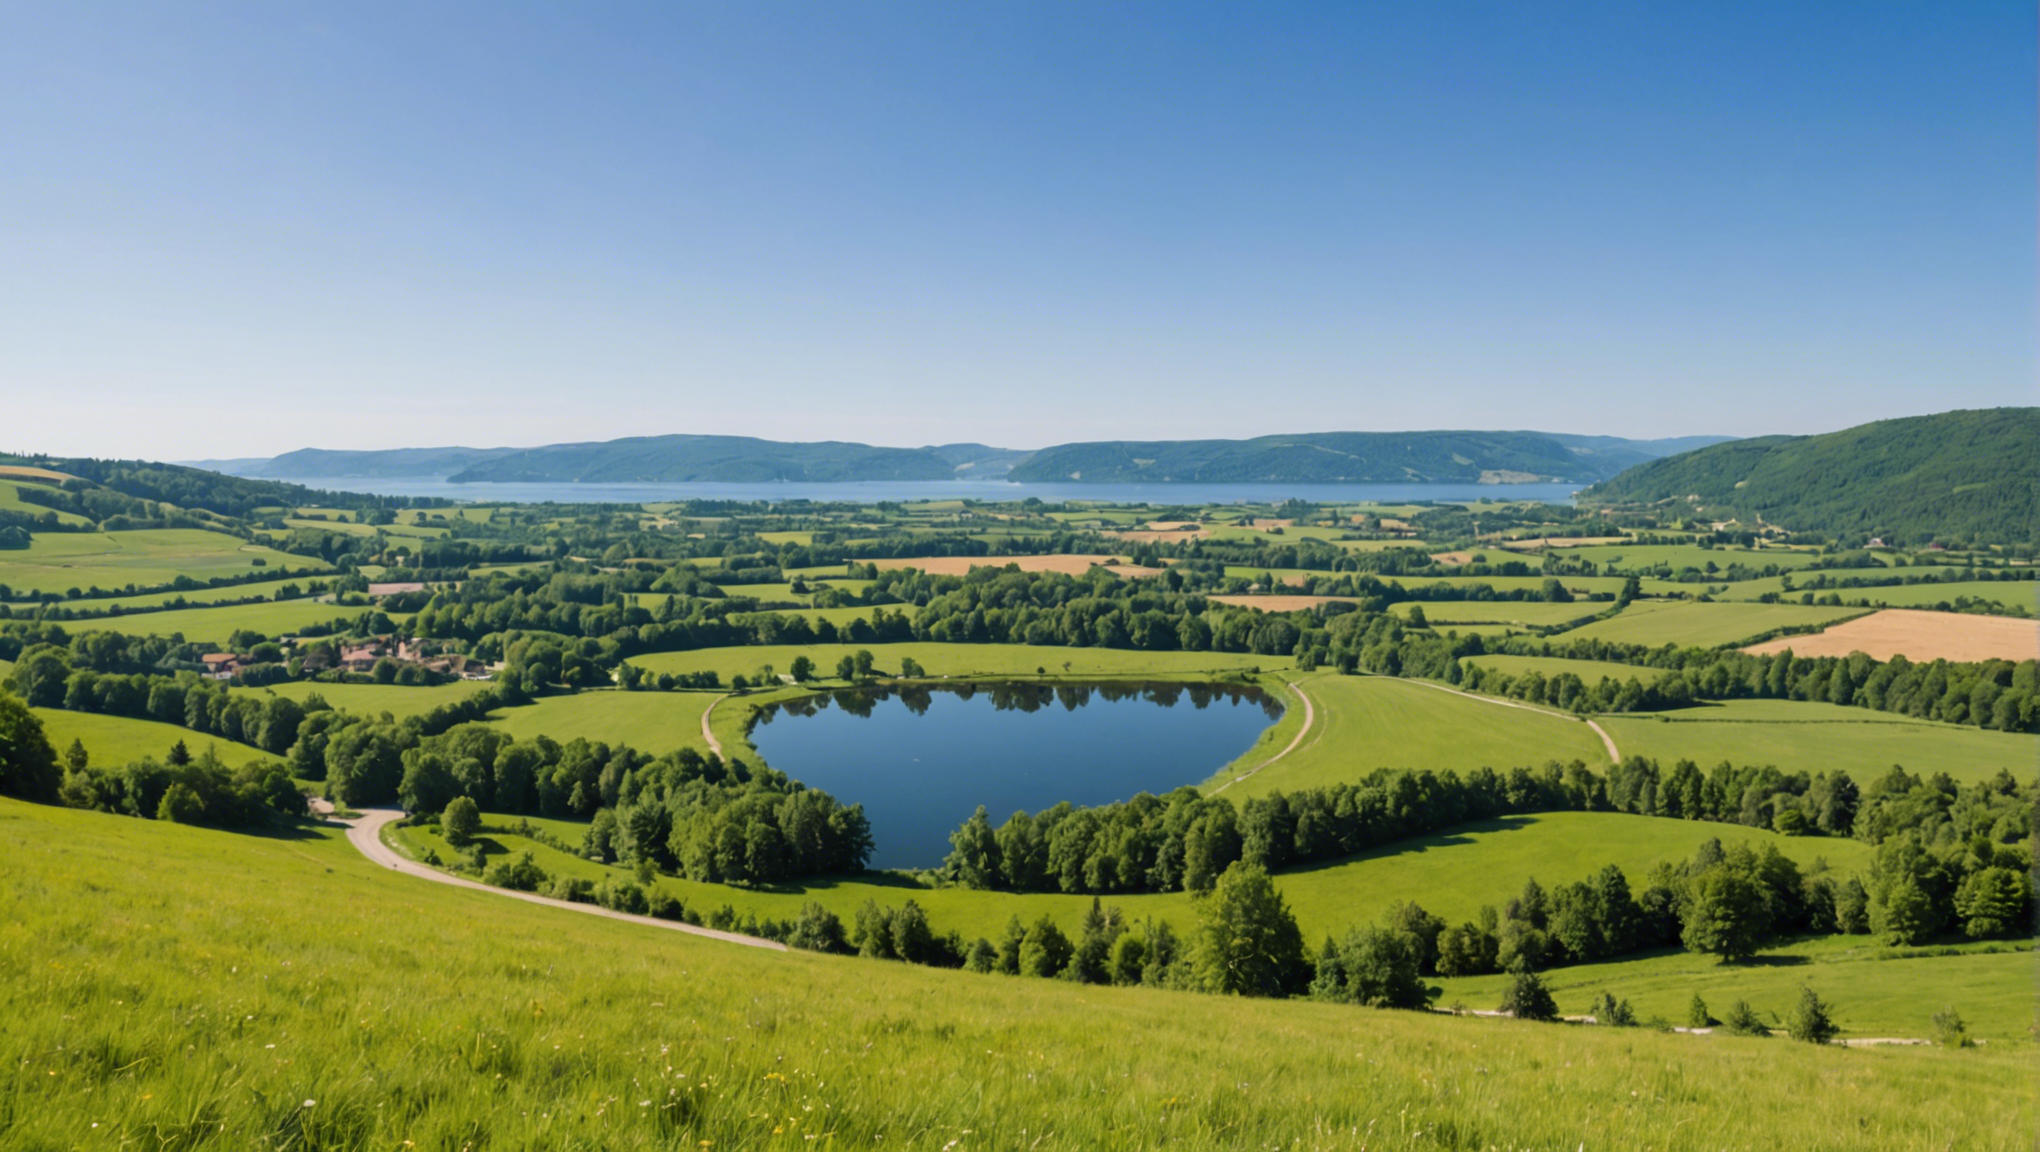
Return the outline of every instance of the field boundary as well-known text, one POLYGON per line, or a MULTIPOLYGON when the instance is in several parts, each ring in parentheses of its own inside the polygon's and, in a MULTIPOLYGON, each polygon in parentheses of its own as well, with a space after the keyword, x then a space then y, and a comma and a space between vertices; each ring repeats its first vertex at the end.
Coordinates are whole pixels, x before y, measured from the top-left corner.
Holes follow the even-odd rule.
POLYGON ((1604 745, 1612 763, 1620 763, 1621 759, 1618 747, 1608 732, 1592 719, 1538 707, 1521 702, 1486 696, 1421 679, 1408 679, 1407 682, 1455 694, 1472 700, 1530 711, 1566 720, 1583 722, 1598 735, 1604 745))

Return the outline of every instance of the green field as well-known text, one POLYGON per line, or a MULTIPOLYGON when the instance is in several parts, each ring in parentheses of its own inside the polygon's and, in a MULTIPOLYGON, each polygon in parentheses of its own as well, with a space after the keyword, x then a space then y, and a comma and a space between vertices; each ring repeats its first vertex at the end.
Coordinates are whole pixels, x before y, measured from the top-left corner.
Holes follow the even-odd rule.
POLYGON ((66 627, 75 632, 108 631, 131 635, 184 636, 187 641, 223 645, 236 630, 249 630, 268 637, 292 634, 308 626, 329 624, 337 620, 352 621, 367 610, 302 599, 291 601, 170 610, 66 622, 66 627))
POLYGON ((1041 647, 1027 645, 939 643, 933 642, 860 645, 740 646, 634 656, 631 662, 653 673, 678 673, 714 670, 727 682, 733 674, 751 675, 765 665, 784 675, 797 655, 808 655, 822 675, 832 675, 838 660, 865 647, 875 653, 877 670, 888 675, 897 670, 900 656, 913 657, 931 677, 1035 676, 1038 668, 1048 677, 1115 677, 1184 680, 1256 667, 1269 671, 1293 665, 1292 658, 1211 652, 1146 652, 1120 649, 1041 647))
POLYGON ((1633 678, 1646 685, 1664 674, 1664 670, 1610 662, 1543 657, 1483 654, 1463 658, 1462 662, 1496 670, 1511 676, 1520 676, 1531 671, 1539 672, 1548 679, 1564 673, 1576 674, 1585 684, 1594 685, 1606 677, 1621 683, 1633 678))
POLYGON ((1818 552, 1783 549, 1702 548, 1695 545, 1647 545, 1614 544, 1584 546, 1555 550, 1564 558, 1589 560, 1600 565, 1615 563, 1622 572, 1668 565, 1674 572, 1688 568, 1704 571, 1710 563, 1722 571, 1734 564, 1760 570, 1769 566, 1792 569, 1809 566, 1820 559, 1818 552))
POLYGON ((1672 644, 1684 647, 1723 647, 1744 643, 1781 628, 1826 625, 1861 614, 1863 609, 1776 604, 1700 602, 1696 601, 1636 601, 1610 619, 1595 622, 1565 634, 1569 638, 1589 638, 1655 647, 1672 644))
POLYGON ((1613 606, 1609 604, 1588 602, 1554 603, 1539 601, 1446 601, 1394 603, 1389 610, 1406 619, 1413 610, 1420 608, 1432 625, 1447 626, 1463 624, 1502 623, 1530 626, 1559 625, 1590 616, 1613 606))
POLYGON ((19 493, 23 485, 8 481, 0 481, 0 510, 38 518, 52 514, 60 524, 76 526, 91 525, 93 521, 76 513, 54 509, 21 499, 19 493))
MULTIPOLYGON (((1485 766, 1500 771, 1579 759, 1591 765, 1607 764, 1606 748, 1585 724, 1563 717, 1476 698, 1409 681, 1383 677, 1317 675, 1299 684, 1315 703, 1316 723, 1295 751, 1226 790, 1235 800, 1279 789, 1286 791, 1352 781, 1379 767, 1470 770, 1485 766)), ((1257 762, 1251 753, 1208 782, 1215 787, 1257 762)), ((1295 723, 1302 710, 1292 707, 1282 723, 1295 723)))
MULTIPOLYGON (((1816 597, 1836 595, 1846 602, 1865 601, 1873 605, 1903 608, 1929 608, 1943 601, 1952 604, 1961 597, 2024 607, 2029 613, 2040 612, 2040 581, 1961 581, 1937 582, 1909 585, 1823 589, 1812 590, 1816 597)), ((1788 600, 1798 598, 1800 591, 1783 592, 1777 579, 1731 585, 1724 597, 1737 599, 1754 598, 1768 592, 1777 592, 1788 600)))
POLYGON ((1605 715, 1597 718, 1626 756, 1634 754, 1657 759, 1663 766, 1685 757, 1706 768, 1725 760, 1738 765, 1774 765, 1785 772, 1846 770, 1862 785, 1898 763, 1921 776, 1944 771, 1960 782, 1987 780, 2003 767, 2030 781, 2040 754, 2040 737, 1916 720, 1898 715, 1818 703, 1768 700, 1738 700, 1656 714, 1605 715))
POLYGON ((272 572, 324 571, 328 567, 316 559, 288 555, 220 533, 194 529, 161 529, 110 533, 36 534, 29 549, 0 552, 0 582, 18 590, 64 592, 72 588, 118 590, 132 586, 156 586, 170 583, 181 574, 202 581, 218 575, 246 575, 260 558, 272 572))
POLYGON ((578 737, 660 754, 688 745, 706 751, 701 735, 701 716, 719 696, 712 692, 626 692, 618 690, 598 690, 543 698, 528 706, 504 709, 490 715, 490 724, 521 740, 543 734, 563 743, 578 737))
MULTIPOLYGON (((2031 942, 1954 945, 1955 955, 1909 956, 1904 951, 1882 948, 1864 936, 1810 938, 1769 950, 1752 963, 1726 966, 1709 957, 1672 951, 1623 962, 1553 969, 1545 977, 1562 1014, 1585 1014, 1600 991, 1609 990, 1630 1001, 1640 1020, 1658 1016, 1683 1027, 1693 995, 1700 995, 1718 1019, 1736 999, 1747 1000, 1772 1027, 1783 1030, 1782 1018, 1797 1001, 1801 985, 1811 986, 1827 1001, 1850 1034, 1863 1037, 1931 1038, 1931 1015, 1944 1007, 1956 1007, 1972 1036, 1983 1038, 1989 1048, 2029 1052, 2035 1020, 2035 963, 2031 942)), ((1502 977, 1441 979, 1443 1005, 1459 1002, 1475 1008, 1488 1008, 1499 1000, 1502 977)))
POLYGON ((273 695, 301 701, 314 694, 322 696, 333 708, 365 716, 376 716, 386 712, 397 718, 423 714, 443 704, 458 701, 490 686, 487 682, 462 680, 443 685, 427 687, 367 684, 327 683, 308 681, 286 682, 263 688, 234 688, 233 695, 263 698, 273 695))
POLYGON ((205 605, 254 597, 273 598, 276 592, 291 584, 304 589, 316 576, 299 576, 279 579, 182 591, 162 592, 91 600, 82 606, 98 612, 116 606, 125 610, 153 609, 181 599, 192 605, 205 605))
POLYGON ((181 740, 195 756, 212 747, 222 762, 232 767, 260 759, 275 759, 255 748, 162 722, 37 707, 31 711, 42 721, 47 738, 60 755, 76 740, 84 744, 91 764, 102 766, 123 765, 148 757, 161 762, 172 747, 181 740))

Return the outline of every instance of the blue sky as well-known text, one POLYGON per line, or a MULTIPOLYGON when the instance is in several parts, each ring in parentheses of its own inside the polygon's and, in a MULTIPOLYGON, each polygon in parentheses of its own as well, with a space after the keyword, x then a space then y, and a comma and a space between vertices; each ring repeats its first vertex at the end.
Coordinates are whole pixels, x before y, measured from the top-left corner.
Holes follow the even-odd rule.
POLYGON ((2035 17, 2031 4, 1152 4, 1029 3, 85 4, 13 0, 0 20, 0 372, 10 449, 180 458, 449 443, 523 444, 681 431, 913 444, 973 439, 1022 448, 1075 439, 1243 435, 1325 429, 1526 428, 1646 436, 1820 431, 1920 411, 2034 402, 2035 17))

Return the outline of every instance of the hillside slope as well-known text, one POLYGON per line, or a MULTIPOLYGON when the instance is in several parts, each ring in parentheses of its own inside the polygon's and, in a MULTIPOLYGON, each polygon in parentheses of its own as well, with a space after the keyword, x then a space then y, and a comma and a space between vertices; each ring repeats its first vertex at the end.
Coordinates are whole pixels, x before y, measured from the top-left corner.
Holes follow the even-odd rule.
POLYGON ((1642 442, 1536 432, 1426 431, 1373 433, 1333 432, 1267 436, 1244 440, 1120 441, 1073 443, 1043 449, 1012 470, 1015 481, 1150 482, 1468 483, 1536 480, 1579 484, 1603 479, 1657 455, 1642 442))
POLYGON ((600 483, 700 481, 719 482, 807 481, 811 482, 944 480, 955 476, 956 466, 933 450, 889 448, 842 442, 791 443, 732 436, 669 435, 549 446, 522 450, 472 465, 449 476, 452 482, 577 482, 600 483))
POLYGON ((1701 519, 1762 521, 1792 530, 1825 533, 1855 544, 1877 536, 1894 545, 1922 545, 1929 542, 1996 544, 2033 543, 2040 534, 2040 407, 1957 411, 1876 422, 1817 436, 1760 438, 1715 445, 1640 465, 1580 493, 1582 503, 1647 505, 1673 500, 1701 519))
POLYGON ((239 835, 0 801, 0 1007, 10 1024, 0 1112, 9 1147, 576 1148, 1171 1148, 1314 1147, 1759 1149, 2026 1148, 2036 1090, 2024 1048, 1850 1052, 1789 1043, 1418 1015, 1304 1002, 1269 1002, 938 971, 873 960, 762 952, 417 881, 367 863, 329 829, 294 838, 239 835))

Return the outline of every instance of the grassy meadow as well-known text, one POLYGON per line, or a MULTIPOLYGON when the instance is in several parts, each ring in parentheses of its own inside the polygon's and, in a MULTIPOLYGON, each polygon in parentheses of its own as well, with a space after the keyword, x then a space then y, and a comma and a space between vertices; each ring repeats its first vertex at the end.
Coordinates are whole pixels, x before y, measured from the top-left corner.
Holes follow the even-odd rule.
POLYGON ((327 566, 315 559, 286 554, 226 534, 195 529, 154 529, 108 533, 53 533, 34 536, 30 548, 0 552, 0 582, 18 590, 62 593, 72 588, 116 590, 167 584, 184 574, 201 581, 217 576, 247 575, 261 559, 274 574, 326 571, 327 566))
POLYGON ((614 745, 623 744, 658 755, 687 745, 706 751, 701 735, 701 716, 720 696, 713 692, 627 692, 619 690, 602 690, 542 698, 530 705, 503 709, 491 714, 488 723, 521 740, 544 734, 562 742, 577 736, 614 745))
POLYGON ((1005 676, 1060 678, 1122 677, 1132 679, 1185 680, 1208 674, 1223 675, 1255 668, 1271 671, 1293 665, 1292 658, 1215 652, 1145 652, 1118 649, 1043 647, 1025 645, 906 642, 889 644, 740 646, 634 656, 630 662, 654 674, 717 671, 726 683, 734 675, 751 676, 767 665, 777 674, 786 674, 796 656, 806 655, 823 675, 832 675, 839 660, 864 648, 873 652, 880 673, 896 673, 902 655, 918 661, 929 676, 962 678, 1005 676))
POLYGON ((1052 1147, 1797 1148, 2023 1148, 2036 1116, 2027 1049, 1846 1051, 1783 1043, 1370 1011, 1304 1002, 1270 1003, 988 977, 844 958, 763 952, 426 883, 371 866, 329 830, 294 839, 241 836, 0 801, 0 852, 19 865, 0 873, 0 1007, 10 1022, 0 1111, 14 1147, 216 1146, 644 1149, 789 1146, 1052 1147))
MULTIPOLYGON (((1315 725, 1296 749, 1246 779, 1228 785, 1226 795, 1238 800, 1279 789, 1288 791, 1356 780, 1376 768, 1471 769, 1486 766, 1502 771, 1519 766, 1537 767, 1551 760, 1607 764, 1606 750, 1590 728, 1577 720, 1475 698, 1410 681, 1370 676, 1316 675, 1299 683, 1315 706, 1315 725)), ((1255 763, 1251 753, 1209 781, 1216 787, 1255 763)), ((1293 706, 1283 720, 1288 723, 1302 712, 1293 706)))
POLYGON ((1655 647, 1673 644, 1682 647, 1722 647, 1745 643, 1781 628, 1826 626, 1864 613, 1858 608, 1771 604, 1682 601, 1636 601, 1612 618, 1591 623, 1565 634, 1569 638, 1590 638, 1655 647))
POLYGON ((260 688, 233 688, 232 695, 260 697, 281 696, 301 702, 317 694, 334 708, 369 716, 388 713, 397 718, 424 714, 442 705, 463 699, 490 686, 487 682, 462 680, 443 685, 426 687, 305 681, 287 682, 260 688))
POLYGON ((2021 780, 2031 780, 2040 756, 2040 741, 2030 734, 1996 732, 1826 704, 1775 700, 1737 700, 1653 714, 1604 715, 1596 718, 1626 755, 1644 755, 1665 764, 1688 758, 1705 768, 1725 760, 1740 765, 1774 765, 1784 772, 1845 770, 1862 785, 1898 764, 1921 776, 1944 771, 1959 782, 1977 782, 2008 768, 2021 780))
POLYGON ((1535 671, 1548 678, 1567 673, 1576 675, 1589 686, 1606 677, 1621 683, 1633 678, 1646 685, 1663 675, 1663 670, 1611 662, 1549 657, 1485 654, 1461 658, 1463 664, 1474 665, 1516 677, 1535 671))
MULTIPOLYGON (((183 636, 187 641, 224 646, 235 631, 246 630, 266 636, 288 635, 306 627, 356 619, 367 609, 302 599, 287 601, 179 609, 69 621, 65 627, 73 632, 105 631, 131 635, 183 636)), ((401 619, 403 614, 392 614, 392 619, 401 619)))
POLYGON ((82 743, 92 764, 104 766, 121 765, 149 758, 161 762, 173 745, 182 741, 195 756, 212 747, 223 763, 233 766, 270 757, 258 749, 162 722, 47 708, 33 708, 32 712, 43 724, 47 738, 61 756, 74 740, 82 743))

